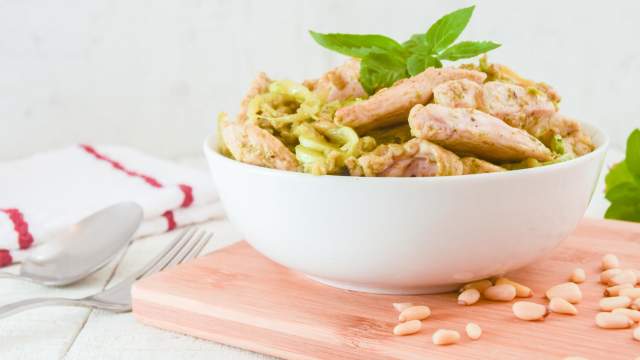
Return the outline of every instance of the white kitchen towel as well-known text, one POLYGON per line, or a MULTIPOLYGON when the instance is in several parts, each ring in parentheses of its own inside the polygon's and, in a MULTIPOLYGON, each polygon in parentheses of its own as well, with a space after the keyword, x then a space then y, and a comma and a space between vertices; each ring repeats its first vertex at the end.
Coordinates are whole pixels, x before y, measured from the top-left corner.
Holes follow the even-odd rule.
POLYGON ((122 201, 134 201, 144 209, 144 220, 134 237, 140 237, 172 230, 177 227, 203 221, 223 214, 211 180, 206 172, 190 168, 149 156, 130 148, 119 146, 94 146, 82 144, 31 156, 20 160, 0 163, 0 267, 20 260, 30 248, 53 237, 58 232, 103 208, 122 201))

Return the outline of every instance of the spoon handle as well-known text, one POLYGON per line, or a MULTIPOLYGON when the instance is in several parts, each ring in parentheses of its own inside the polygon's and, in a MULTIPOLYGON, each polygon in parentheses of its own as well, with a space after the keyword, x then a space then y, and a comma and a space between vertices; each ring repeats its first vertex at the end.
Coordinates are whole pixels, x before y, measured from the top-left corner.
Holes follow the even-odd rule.
POLYGON ((34 280, 30 278, 6 272, 0 272, 0 279, 9 279, 27 281, 34 282, 34 280))
POLYGON ((96 308, 116 312, 121 312, 130 311, 130 307, 126 308, 121 304, 114 304, 88 299, 49 298, 36 298, 32 299, 28 299, 5 305, 0 307, 0 319, 6 317, 13 315, 20 312, 35 308, 46 306, 68 306, 81 307, 96 308))

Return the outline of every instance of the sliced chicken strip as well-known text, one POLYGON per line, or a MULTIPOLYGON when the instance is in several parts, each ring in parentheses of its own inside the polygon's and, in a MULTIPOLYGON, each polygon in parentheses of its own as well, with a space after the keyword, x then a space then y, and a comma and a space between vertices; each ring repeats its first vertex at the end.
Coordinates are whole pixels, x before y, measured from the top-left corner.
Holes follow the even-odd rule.
POLYGON ((528 158, 532 158, 542 161, 552 160, 552 153, 540 141, 525 131, 508 125, 500 119, 474 109, 450 108, 435 104, 430 104, 426 106, 416 105, 409 115, 409 123, 414 136, 431 141, 459 154, 470 155, 491 161, 500 162, 518 161, 528 158))
POLYGON ((502 167, 493 164, 484 160, 472 157, 466 157, 461 159, 463 164, 464 174, 474 174, 485 173, 502 172, 507 170, 502 167))
POLYGON ((328 101, 352 99, 353 98, 367 98, 367 93, 359 82, 360 66, 360 61, 357 59, 350 59, 342 65, 330 70, 317 80, 308 80, 303 83, 317 94, 328 101))
POLYGON ((595 149, 595 145, 593 143, 591 138, 585 133, 581 130, 572 133, 565 137, 564 136, 565 143, 568 143, 571 147, 571 149, 567 149, 572 152, 577 156, 581 156, 591 152, 595 149))
POLYGON ((463 174, 463 166, 458 156, 451 152, 437 145, 421 139, 413 139, 403 144, 390 144, 378 146, 374 151, 348 163, 351 175, 362 176, 399 177, 424 177, 458 175, 463 174))
POLYGON ((487 75, 477 71, 448 67, 450 68, 429 68, 417 75, 407 79, 400 80, 391 87, 379 91, 368 99, 340 109, 335 113, 335 120, 338 124, 352 127, 361 133, 375 128, 379 128, 399 123, 406 121, 407 116, 412 107, 417 104, 426 104, 432 97, 434 87, 447 81, 459 79, 468 79, 481 85, 487 75))
POLYGON ((241 103, 240 110, 235 121, 242 122, 246 121, 246 116, 249 103, 256 95, 262 94, 267 92, 268 88, 272 81, 264 72, 260 72, 257 76, 252 82, 247 92, 243 98, 241 103))
POLYGON ((514 127, 522 128, 526 130, 535 124, 537 118, 542 118, 552 116, 556 111, 555 105, 550 101, 546 95, 535 89, 531 88, 527 89, 518 85, 497 81, 491 81, 484 84, 482 94, 482 99, 479 109, 493 116, 498 117, 514 127))
POLYGON ((486 64, 486 57, 484 60, 485 65, 483 70, 487 73, 488 79, 492 81, 494 80, 511 83, 526 88, 533 88, 538 90, 545 94, 552 102, 559 103, 561 98, 557 92, 549 85, 545 83, 532 81, 523 77, 507 66, 500 64, 486 64))
POLYGON ((477 83, 467 79, 456 80, 448 81, 437 86, 433 89, 434 103, 453 108, 478 108, 479 103, 482 99, 482 86, 477 83))
POLYGON ((544 142, 549 141, 555 135, 560 135, 571 148, 566 150, 572 152, 578 156, 591 152, 595 147, 591 139, 582 129, 579 123, 575 120, 555 112, 552 116, 536 118, 527 130, 532 134, 544 142))
POLYGON ((239 161, 251 164, 275 169, 295 171, 298 169, 298 163, 293 153, 277 138, 267 131, 251 123, 223 122, 219 125, 223 141, 234 158, 239 161))

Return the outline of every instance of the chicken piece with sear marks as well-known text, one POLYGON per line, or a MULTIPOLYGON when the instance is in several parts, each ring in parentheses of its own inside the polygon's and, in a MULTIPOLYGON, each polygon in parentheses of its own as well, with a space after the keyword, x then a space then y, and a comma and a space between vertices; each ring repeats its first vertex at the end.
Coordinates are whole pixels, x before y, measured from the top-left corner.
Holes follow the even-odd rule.
POLYGON ((433 89, 434 103, 453 108, 478 108, 479 104, 482 99, 482 86, 475 82, 465 79, 447 81, 437 86, 433 89))
POLYGON ((389 88, 382 89, 366 100, 347 106, 336 111, 334 121, 338 124, 351 127, 360 133, 370 130, 400 123, 406 120, 410 110, 414 105, 427 103, 433 97, 433 90, 437 85, 451 80, 466 79, 481 84, 486 79, 486 74, 478 71, 449 67, 445 68, 428 68, 421 73, 413 77, 401 80, 389 88))
POLYGON ((351 59, 346 62, 322 75, 319 79, 305 81, 304 84, 311 90, 327 101, 343 100, 359 98, 366 98, 367 94, 359 81, 360 67, 360 61, 357 59, 351 59))
POLYGON ((532 135, 521 129, 511 127, 501 120, 490 115, 474 109, 450 108, 436 104, 430 104, 426 106, 416 105, 409 115, 409 122, 413 136, 433 142, 459 154, 470 155, 490 161, 501 162, 519 161, 528 158, 533 158, 540 161, 547 161, 552 159, 552 152, 532 135))
POLYGON ((372 152, 362 156, 357 159, 351 158, 346 162, 352 176, 406 177, 425 177, 459 175, 463 174, 463 165, 457 155, 437 145, 423 139, 413 139, 403 144, 392 144, 380 145, 372 152))

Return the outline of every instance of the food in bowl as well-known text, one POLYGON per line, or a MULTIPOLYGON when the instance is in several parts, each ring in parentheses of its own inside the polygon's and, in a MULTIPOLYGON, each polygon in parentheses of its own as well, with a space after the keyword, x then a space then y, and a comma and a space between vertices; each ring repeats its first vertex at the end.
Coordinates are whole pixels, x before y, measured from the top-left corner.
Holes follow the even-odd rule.
MULTIPOLYGON (((480 108, 458 107, 463 99, 453 95, 454 103, 444 104, 446 97, 432 86, 432 93, 420 92, 420 103, 412 104, 418 96, 393 97, 406 113, 403 117, 382 110, 387 103, 345 116, 345 110, 401 88, 378 81, 386 90, 377 89, 369 74, 362 78, 371 54, 366 54, 311 82, 272 81, 262 74, 252 86, 235 120, 222 115, 218 136, 209 136, 203 147, 214 180, 229 219, 255 249, 276 262, 332 286, 375 293, 412 294, 441 292, 458 288, 460 284, 499 275, 524 266, 546 254, 574 230, 587 207, 601 169, 608 142, 604 133, 592 126, 568 120, 556 112, 557 94, 547 85, 525 81, 503 66, 485 62, 461 67, 414 69, 396 86, 444 73, 470 74, 479 81, 469 80, 482 90, 493 81, 505 86, 520 86, 528 96, 551 101, 553 107, 543 107, 550 116, 540 118, 541 111, 523 112, 519 102, 510 103, 517 112, 509 113, 501 107, 492 115, 480 108), (326 102, 315 103, 325 88, 326 102), (352 95, 356 90, 364 100, 352 95), (445 129, 453 136, 442 136, 445 129), (354 76, 358 82, 346 82, 354 76)), ((441 82, 447 86, 471 88, 467 82, 448 83, 456 78, 441 82)))
MULTIPOLYGON (((272 80, 264 73, 259 73, 242 101, 238 115, 231 121, 225 113, 219 116, 220 151, 231 158, 250 164, 282 170, 303 172, 319 175, 335 175, 397 177, 427 177, 499 172, 540 166, 571 160, 594 150, 593 141, 578 122, 558 112, 560 96, 550 85, 525 79, 506 66, 488 63, 486 56, 477 64, 438 67, 439 62, 418 72, 407 63, 406 76, 385 87, 373 87, 367 83, 367 54, 351 59, 317 78, 298 83, 288 80, 272 80)), ((335 44, 326 44, 333 34, 311 33, 318 42, 335 50, 335 44)), ((414 45, 408 42, 397 47, 410 49, 414 45)))

